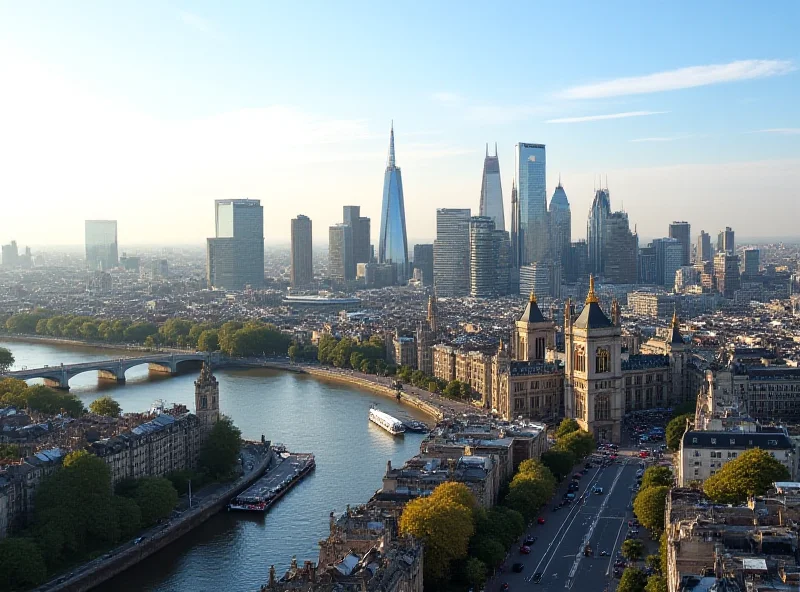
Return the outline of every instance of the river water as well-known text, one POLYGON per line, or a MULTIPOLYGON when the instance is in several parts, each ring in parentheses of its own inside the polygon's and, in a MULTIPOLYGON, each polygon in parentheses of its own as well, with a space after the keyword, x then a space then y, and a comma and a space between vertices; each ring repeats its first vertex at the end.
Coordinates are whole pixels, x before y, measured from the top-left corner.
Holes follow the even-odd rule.
MULTIPOLYGON (((348 505, 363 503, 380 487, 388 459, 397 466, 418 452, 422 434, 393 437, 367 420, 368 410, 373 402, 391 414, 426 419, 424 415, 389 398, 311 376, 271 370, 224 370, 215 373, 220 383, 220 409, 232 419, 247 440, 265 438, 285 444, 291 451, 315 453, 318 463, 315 471, 285 496, 265 515, 220 513, 172 545, 96 589, 107 592, 160 591, 254 591, 267 582, 269 567, 274 564, 280 576, 288 568, 291 558, 318 560, 318 541, 327 537, 330 511, 342 512, 348 505)), ((146 364, 127 371, 125 386, 98 380, 95 371, 78 375, 70 381, 71 391, 87 405, 100 395, 110 395, 120 403, 124 412, 145 411, 158 399, 194 408, 193 373, 171 377, 149 375, 146 364)), ((0 341, 0 346, 10 349, 16 358, 16 369, 108 359, 133 354, 129 352, 70 345, 0 341)))

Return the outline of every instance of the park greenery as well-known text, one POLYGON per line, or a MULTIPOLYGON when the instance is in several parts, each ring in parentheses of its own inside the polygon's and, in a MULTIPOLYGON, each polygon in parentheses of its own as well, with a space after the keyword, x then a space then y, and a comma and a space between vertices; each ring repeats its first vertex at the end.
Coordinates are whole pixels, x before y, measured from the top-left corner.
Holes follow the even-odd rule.
POLYGON ((556 441, 555 450, 572 453, 576 461, 586 457, 596 450, 596 443, 593 436, 588 432, 581 430, 577 422, 571 418, 565 418, 559 425, 555 433, 556 441))
POLYGON ((19 409, 26 409, 32 412, 54 415, 64 413, 74 418, 81 416, 86 411, 82 403, 76 396, 40 385, 27 385, 24 381, 10 378, 0 379, 0 406, 13 406, 19 409))
POLYGON ((644 592, 648 582, 648 578, 644 571, 633 567, 627 567, 624 571, 615 592, 644 592))
POLYGON ((11 351, 5 348, 0 347, 0 373, 6 372, 13 366, 15 359, 11 351))
POLYGON ((705 493, 714 503, 735 504, 742 503, 750 497, 762 495, 770 488, 775 481, 789 481, 790 475, 786 467, 764 450, 758 448, 754 448, 743 453, 735 459, 725 463, 721 469, 704 482, 703 487, 705 493))
POLYGON ((121 412, 121 408, 118 402, 109 396, 106 395, 92 401, 89 406, 89 411, 94 414, 111 417, 118 417, 121 412))
POLYGON ((236 462, 239 456, 241 445, 241 432, 228 417, 222 416, 214 425, 207 439, 200 452, 198 463, 200 471, 208 478, 212 480, 228 480, 234 475, 236 462))

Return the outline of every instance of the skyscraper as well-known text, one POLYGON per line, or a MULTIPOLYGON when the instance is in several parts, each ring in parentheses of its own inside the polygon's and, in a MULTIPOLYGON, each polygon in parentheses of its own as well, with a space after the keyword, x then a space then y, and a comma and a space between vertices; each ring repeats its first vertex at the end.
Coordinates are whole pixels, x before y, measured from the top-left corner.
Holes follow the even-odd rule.
POLYGON ((607 282, 615 284, 636 284, 638 272, 637 265, 638 237, 630 231, 628 216, 625 212, 613 212, 607 218, 605 224, 605 239, 603 247, 604 259, 603 277, 607 282))
POLYGON ((509 294, 511 287, 511 247, 509 233, 501 230, 495 230, 493 233, 493 261, 494 289, 496 295, 501 296, 509 294))
POLYGON ((678 240, 681 244, 683 250, 682 253, 682 266, 687 266, 691 264, 691 242, 690 225, 688 222, 680 221, 675 221, 669 225, 669 237, 678 240))
POLYGON ((494 270, 495 266, 494 239, 495 225, 493 219, 487 216, 475 216, 470 219, 470 296, 483 298, 492 296, 496 294, 495 277, 494 270))
POLYGON ((401 170, 396 166, 393 125, 390 134, 390 141, 389 152, 384 180, 378 259, 379 263, 390 263, 396 266, 397 280, 399 284, 405 283, 408 277, 408 247, 401 170))
POLYGON ((343 283, 355 279, 356 266, 353 260, 353 237, 352 228, 346 224, 337 224, 329 228, 329 276, 332 281, 343 283))
POLYGON ((546 180, 546 159, 545 144, 518 143, 514 154, 516 158, 515 169, 518 183, 519 231, 518 240, 520 244, 521 259, 519 265, 549 260, 549 237, 547 217, 546 180))
POLYGON ((677 239, 669 238, 661 238, 652 241, 651 245, 655 248, 656 262, 656 283, 665 287, 671 290, 674 286, 675 282, 675 275, 677 271, 681 266, 683 254, 683 246, 677 239))
POLYGON ((113 220, 85 220, 85 248, 87 268, 94 271, 101 270, 107 270, 117 267, 118 261, 117 221, 113 220))
POLYGON ((727 252, 731 254, 735 252, 735 248, 734 231, 730 227, 726 227, 725 230, 719 231, 717 242, 717 252, 727 252))
POLYGON ((566 282, 573 283, 588 276, 588 247, 585 239, 570 243, 570 248, 568 261, 564 269, 564 277, 566 282))
POLYGON ((243 290, 247 285, 256 289, 264 285, 264 254, 263 209, 259 200, 247 199, 215 200, 215 217, 216 237, 207 239, 207 278, 209 286, 231 290, 243 290))
POLYGON ((713 260, 713 253, 710 236, 709 234, 702 230, 701 231, 698 237, 696 257, 696 263, 708 262, 713 260))
POLYGON ((638 284, 656 284, 657 280, 657 256, 656 247, 652 244, 639 249, 638 260, 638 284))
POLYGON ((491 218, 494 222, 496 230, 505 231, 504 218, 504 213, 502 193, 499 163, 497 152, 497 146, 495 143, 495 155, 490 157, 487 145, 483 171, 480 200, 479 216, 491 218))
POLYGON ((748 279, 753 279, 758 275, 760 266, 760 250, 756 248, 749 248, 744 250, 742 276, 748 279))
POLYGON ((469 294, 470 284, 470 209, 437 209, 437 220, 436 239, 434 243, 434 287, 438 297, 463 296, 469 294))
POLYGON ((605 232, 606 222, 611 213, 610 200, 610 196, 607 189, 597 189, 589 214, 587 225, 588 259, 590 273, 602 275, 604 263, 604 254, 605 232))
POLYGON ((5 268, 13 268, 18 266, 19 262, 19 253, 16 241, 12 240, 9 245, 2 245, 2 266, 5 268))
POLYGON ((299 215, 291 221, 291 284, 292 288, 306 287, 312 282, 313 276, 312 249, 312 222, 307 216, 299 215))
POLYGON ((370 218, 360 216, 360 206, 343 206, 343 222, 352 227, 353 243, 353 252, 354 264, 370 262, 371 257, 370 238, 370 218))
POLYGON ((519 226, 519 213, 518 194, 516 186, 515 179, 512 179, 511 204, 511 229, 510 233, 511 253, 511 268, 518 268, 520 264, 519 226))
POLYGON ((424 286, 429 286, 433 285, 434 251, 433 244, 415 244, 414 249, 414 254, 413 263, 415 270, 419 270, 421 280, 424 286))
POLYGON ((739 257, 731 252, 721 251, 715 255, 714 262, 714 275, 717 291, 728 299, 732 299, 735 293, 741 286, 739 267, 739 257))
POLYGON ((571 214, 569 202, 559 177, 559 183, 550 201, 549 210, 550 236, 550 240, 552 255, 554 262, 561 265, 566 275, 566 267, 568 262, 571 242, 571 214))

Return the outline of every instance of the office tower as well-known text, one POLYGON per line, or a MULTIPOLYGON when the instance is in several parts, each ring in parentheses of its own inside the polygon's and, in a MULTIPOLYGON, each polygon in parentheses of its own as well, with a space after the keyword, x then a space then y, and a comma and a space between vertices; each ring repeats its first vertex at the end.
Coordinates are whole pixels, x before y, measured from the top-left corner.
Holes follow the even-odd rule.
POLYGON ((313 277, 312 248, 312 223, 311 219, 304 215, 298 215, 297 218, 291 220, 291 287, 296 288, 307 287, 312 283, 313 277))
POLYGON ((515 179, 512 179, 511 204, 511 228, 510 235, 511 257, 511 268, 518 268, 521 259, 519 239, 519 209, 518 194, 516 186, 515 179))
POLYGON ((728 299, 734 298, 734 292, 740 288, 739 260, 738 256, 728 252, 724 251, 716 254, 714 260, 714 273, 717 291, 728 299))
POLYGON ((586 240, 579 240, 570 244, 569 258, 564 270, 565 281, 568 283, 574 283, 587 277, 589 273, 588 268, 588 246, 586 240))
POLYGON ((518 185, 519 231, 518 236, 521 258, 518 265, 549 260, 549 239, 547 213, 546 182, 546 153, 544 144, 518 143, 516 147, 515 154, 516 158, 515 169, 518 185))
POLYGON ((343 283, 355 279, 356 266, 353 260, 353 239, 352 228, 346 224, 337 224, 329 228, 329 276, 331 280, 343 283))
POLYGON ((117 267, 118 261, 117 224, 116 220, 85 220, 85 248, 87 268, 91 270, 109 270, 117 267))
POLYGON ((735 251, 734 231, 730 227, 726 227, 726 229, 719 232, 717 242, 717 252, 723 252, 734 253, 735 251))
POLYGON ((501 230, 495 230, 493 233, 493 260, 494 286, 495 294, 499 296, 503 296, 510 293, 511 281, 511 246, 509 233, 501 230))
POLYGON ((758 275, 760 266, 760 253, 759 249, 753 248, 744 249, 743 266, 742 274, 745 278, 752 279, 758 275))
POLYGON ((2 246, 2 266, 5 268, 13 268, 19 266, 19 256, 17 242, 12 240, 10 244, 2 246))
POLYGON ((524 295, 533 293, 540 296, 550 296, 552 289, 552 265, 546 262, 538 262, 520 267, 520 275, 519 294, 524 295))
POLYGON ((397 272, 397 280, 398 284, 404 284, 408 277, 408 249, 401 170, 396 166, 393 125, 390 135, 389 155, 385 172, 384 183, 378 257, 379 263, 391 263, 395 265, 397 272))
POLYGON ((605 239, 605 232, 606 220, 611 215, 610 198, 609 193, 607 189, 597 189, 589 214, 587 226, 588 260, 590 272, 594 274, 603 274, 604 255, 603 251, 605 239))
POLYGON ((464 296, 469 293, 470 285, 470 209, 437 209, 437 220, 436 239, 434 243, 434 286, 437 296, 441 297, 458 296, 464 296))
POLYGON ((656 283, 670 289, 674 288, 675 278, 675 274, 681 265, 683 254, 683 246, 677 239, 667 238, 655 239, 651 244, 655 247, 656 261, 656 283))
POLYGON ((370 233, 370 218, 360 216, 360 206, 344 206, 343 211, 343 222, 351 227, 353 238, 353 256, 355 264, 371 262, 370 233))
POLYGON ((215 217, 216 237, 207 239, 207 278, 209 286, 230 290, 241 290, 248 286, 255 288, 263 287, 264 280, 264 252, 263 209, 259 200, 247 199, 215 200, 215 217))
POLYGON ((690 225, 688 222, 680 221, 675 221, 669 225, 669 237, 678 240, 681 244, 683 249, 682 260, 682 266, 688 266, 691 262, 691 244, 690 225))
POLYGON ((638 260, 638 283, 643 284, 656 284, 657 280, 657 256, 656 247, 651 244, 639 249, 638 260))
POLYGON ((711 261, 713 260, 713 253, 710 235, 704 231, 702 229, 698 238, 697 246, 696 261, 699 263, 711 261))
POLYGON ((603 277, 608 283, 617 284, 636 284, 638 274, 637 265, 638 237, 630 231, 628 216, 625 212, 612 212, 605 221, 605 239, 603 247, 604 259, 603 277))
POLYGON ((432 286, 434 281, 434 248, 433 244, 416 244, 414 247, 414 256, 413 260, 414 268, 420 271, 420 278, 424 286, 432 286))
POLYGON ((470 296, 475 297, 489 297, 494 295, 494 237, 495 225, 493 219, 487 216, 475 216, 470 219, 470 296))
POLYGON ((551 199, 549 207, 550 241, 553 260, 565 269, 568 261, 571 242, 571 214, 569 202, 559 177, 559 183, 551 199))
POLYGON ((482 217, 488 217, 492 219, 497 230, 505 231, 504 218, 504 213, 502 193, 499 163, 497 152, 497 146, 495 143, 495 155, 490 157, 487 145, 482 179, 479 214, 482 217))

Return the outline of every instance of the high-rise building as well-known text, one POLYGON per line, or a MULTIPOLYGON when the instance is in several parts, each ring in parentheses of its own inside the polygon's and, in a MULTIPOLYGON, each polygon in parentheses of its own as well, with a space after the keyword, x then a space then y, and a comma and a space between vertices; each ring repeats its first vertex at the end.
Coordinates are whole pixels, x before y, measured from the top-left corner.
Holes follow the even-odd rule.
POLYGON ((518 143, 515 152, 516 160, 515 164, 518 186, 519 227, 518 238, 521 257, 519 265, 527 264, 539 261, 549 261, 549 238, 547 212, 546 181, 546 157, 545 144, 518 143))
POLYGON ((496 295, 494 267, 494 239, 495 225, 493 219, 487 216, 475 216, 470 219, 470 296, 484 298, 496 295))
POLYGON ((568 262, 571 242, 571 214, 569 202, 559 177, 559 182, 550 201, 549 208, 550 240, 552 255, 554 262, 561 265, 566 275, 566 267, 568 262))
POLYGON ((401 170, 396 164, 393 126, 391 127, 389 152, 384 180, 381 221, 378 256, 378 262, 383 263, 391 263, 395 265, 397 272, 397 282, 401 284, 405 283, 408 277, 408 247, 401 170))
POLYGON ((356 266, 353 257, 353 239, 352 228, 346 224, 337 224, 329 228, 329 276, 331 280, 343 283, 355 279, 356 266))
POLYGON ((750 279, 754 278, 758 275, 760 267, 760 250, 756 248, 749 248, 744 250, 743 265, 742 274, 744 278, 750 279))
POLYGON ((534 293, 543 296, 550 296, 552 289, 552 264, 545 262, 538 262, 520 267, 520 276, 519 293, 522 295, 534 293))
POLYGON ((355 264, 370 262, 371 257, 370 238, 370 218, 360 216, 360 206, 344 206, 343 211, 343 222, 351 227, 353 238, 353 256, 355 264))
POLYGON ((518 192, 516 186, 515 179, 512 179, 511 204, 511 229, 510 233, 511 255, 511 268, 518 268, 520 264, 521 258, 519 238, 519 211, 518 192))
POLYGON ((291 287, 296 288, 307 287, 313 281, 312 244, 312 223, 311 219, 304 215, 298 215, 291 223, 291 287))
POLYGON ((479 216, 484 217, 490 217, 493 221, 497 230, 505 231, 502 191, 499 164, 497 152, 497 146, 495 143, 495 155, 490 157, 487 145, 483 171, 480 200, 479 216))
POLYGON ((586 240, 578 240, 570 244, 569 257, 567 263, 564 267, 564 275, 566 283, 573 283, 588 276, 588 246, 586 240))
POLYGON ((470 284, 470 209, 437 209, 437 222, 436 239, 434 243, 434 287, 438 297, 463 296, 469 294, 470 284))
POLYGON ((734 292, 740 288, 739 257, 729 252, 723 251, 716 254, 714 260, 714 274, 717 291, 726 298, 730 299, 734 297, 734 292))
POLYGON ((675 282, 675 275, 678 269, 682 266, 683 248, 682 244, 676 239, 668 238, 655 239, 651 244, 655 247, 656 261, 656 283, 672 290, 675 282))
POLYGON ((19 255, 17 242, 12 240, 9 245, 2 245, 2 266, 5 268, 13 268, 19 266, 19 255))
POLYGON ((611 213, 610 200, 610 196, 607 189, 597 189, 589 214, 587 226, 588 260, 590 272, 594 274, 602 274, 604 263, 604 254, 605 232, 606 222, 611 213))
POLYGON ((118 266, 117 220, 85 220, 85 248, 87 268, 94 271, 101 270, 109 270, 118 266))
POLYGON ((691 244, 690 223, 683 221, 675 221, 669 225, 669 237, 678 240, 681 244, 683 250, 682 253, 682 266, 688 266, 691 262, 691 244))
POLYGON ((413 263, 415 270, 419 270, 421 280, 424 286, 432 286, 434 281, 434 248, 433 244, 415 244, 414 249, 414 254, 413 263))
POLYGON ((215 217, 216 237, 207 239, 207 280, 211 287, 232 290, 241 290, 248 286, 255 288, 263 287, 264 280, 264 253, 263 208, 258 200, 248 199, 215 200, 215 217))
POLYGON ((495 291, 496 295, 501 296, 509 294, 511 286, 511 246, 509 233, 501 230, 495 230, 493 234, 493 255, 494 263, 493 267, 495 291))
POLYGON ((704 231, 702 229, 698 237, 696 257, 696 261, 699 263, 713 261, 713 253, 710 235, 704 231))
POLYGON ((729 227, 728 227, 718 233, 717 244, 717 252, 722 252, 735 253, 735 248, 734 231, 729 227))
POLYGON ((628 216, 625 212, 612 212, 605 221, 605 238, 603 247, 604 259, 603 277, 608 283, 617 284, 634 284, 637 280, 637 271, 638 237, 630 231, 628 216))
POLYGON ((638 283, 652 285, 657 283, 657 256, 656 247, 652 244, 639 249, 638 260, 638 283))

